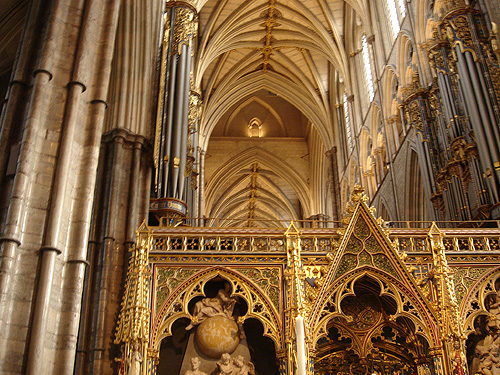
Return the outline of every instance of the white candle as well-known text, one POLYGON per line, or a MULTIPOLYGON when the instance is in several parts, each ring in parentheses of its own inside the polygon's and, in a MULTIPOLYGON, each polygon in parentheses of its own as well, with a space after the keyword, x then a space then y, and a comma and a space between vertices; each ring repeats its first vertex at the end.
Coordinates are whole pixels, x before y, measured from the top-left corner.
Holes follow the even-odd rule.
POLYGON ((304 323, 304 319, 299 314, 296 319, 296 333, 297 355, 297 367, 298 365, 297 374, 300 375, 306 375, 307 371, 306 370, 306 365, 305 344, 304 323))

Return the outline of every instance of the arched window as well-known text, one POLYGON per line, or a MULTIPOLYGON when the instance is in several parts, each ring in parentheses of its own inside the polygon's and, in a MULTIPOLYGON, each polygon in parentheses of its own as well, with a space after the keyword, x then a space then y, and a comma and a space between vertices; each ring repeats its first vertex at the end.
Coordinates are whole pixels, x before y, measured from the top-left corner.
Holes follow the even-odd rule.
POLYGON ((363 34, 362 39, 362 54, 364 70, 367 89, 369 96, 369 101, 372 102, 374 98, 373 78, 371 60, 368 45, 367 39, 365 34, 363 34))
POLYGON ((396 0, 386 0, 387 14, 388 12, 393 38, 396 38, 400 30, 400 25, 402 21, 406 15, 405 5, 404 0, 397 0, 397 8, 396 5, 396 0))
POLYGON ((353 137, 351 123, 349 107, 347 93, 343 93, 343 105, 344 109, 345 125, 346 129, 349 152, 352 152, 353 148, 353 137))
POLYGON ((403 0, 398 0, 398 5, 401 17, 401 19, 404 19, 406 15, 405 5, 405 1, 403 0))

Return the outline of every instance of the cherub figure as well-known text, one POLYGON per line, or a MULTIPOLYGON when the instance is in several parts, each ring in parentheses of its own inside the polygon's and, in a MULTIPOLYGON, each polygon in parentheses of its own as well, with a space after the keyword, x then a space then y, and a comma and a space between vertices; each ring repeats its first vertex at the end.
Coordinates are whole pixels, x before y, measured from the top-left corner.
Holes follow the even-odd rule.
POLYGON ((232 319, 233 310, 237 301, 236 298, 230 296, 231 292, 231 285, 225 282, 224 289, 220 289, 215 298, 205 298, 197 302, 194 307, 192 322, 186 328, 186 330, 190 330, 196 325, 213 316, 223 316, 232 319))
POLYGON ((245 359, 242 355, 238 355, 233 361, 235 368, 235 370, 234 374, 237 375, 255 375, 255 368, 253 364, 245 359))
POLYGON ((221 360, 217 362, 217 370, 218 370, 217 374, 220 375, 234 375, 238 374, 231 358, 230 354, 226 353, 222 353, 221 360))
POLYGON ((184 375, 207 375, 206 373, 199 370, 201 363, 200 359, 198 357, 194 357, 190 359, 191 366, 191 370, 186 371, 184 375))

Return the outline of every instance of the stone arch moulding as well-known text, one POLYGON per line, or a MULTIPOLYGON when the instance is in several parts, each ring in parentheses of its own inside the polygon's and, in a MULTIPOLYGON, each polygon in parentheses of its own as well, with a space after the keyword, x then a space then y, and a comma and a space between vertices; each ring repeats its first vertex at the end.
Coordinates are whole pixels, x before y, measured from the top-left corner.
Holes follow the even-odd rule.
MULTIPOLYGON (((246 276, 242 273, 219 266, 207 268, 202 266, 194 268, 185 280, 180 282, 162 302, 157 300, 160 285, 158 281, 159 269, 162 265, 157 264, 153 272, 153 285, 151 331, 149 347, 159 350, 161 342, 164 338, 172 334, 171 329, 174 322, 181 318, 190 318, 188 307, 189 302, 196 297, 205 295, 203 291, 206 283, 217 277, 227 280, 232 285, 232 296, 242 298, 248 305, 247 313, 241 318, 241 323, 247 318, 254 318, 260 321, 264 328, 264 336, 269 337, 275 343, 276 351, 284 347, 284 337, 281 329, 282 323, 278 312, 282 307, 283 302, 278 290, 275 295, 268 290, 264 291, 254 282, 250 281, 250 277, 246 276)), ((252 272, 259 272, 259 269, 252 268, 252 272)), ((187 267, 180 267, 184 273, 187 267)), ((277 279, 280 280, 282 275, 280 274, 277 279)), ((170 266, 164 269, 171 270, 170 266)))
POLYGON ((327 150, 335 145, 332 129, 329 127, 331 114, 329 109, 323 105, 313 89, 293 83, 276 73, 268 72, 265 77, 254 72, 246 75, 233 82, 223 90, 219 88, 205 104, 205 108, 200 127, 200 147, 205 150, 207 149, 210 135, 222 116, 226 113, 226 109, 231 107, 250 93, 258 91, 262 89, 274 92, 293 105, 307 117, 316 128, 327 150), (225 106, 217 105, 221 102, 225 102, 225 106))
POLYGON ((223 134, 226 135, 229 127, 232 122, 237 115, 247 106, 251 105, 253 103, 257 104, 268 110, 271 115, 275 118, 279 125, 280 129, 285 136, 287 136, 287 131, 282 119, 278 112, 270 105, 261 99, 257 97, 251 97, 238 105, 228 119, 224 127, 223 134))

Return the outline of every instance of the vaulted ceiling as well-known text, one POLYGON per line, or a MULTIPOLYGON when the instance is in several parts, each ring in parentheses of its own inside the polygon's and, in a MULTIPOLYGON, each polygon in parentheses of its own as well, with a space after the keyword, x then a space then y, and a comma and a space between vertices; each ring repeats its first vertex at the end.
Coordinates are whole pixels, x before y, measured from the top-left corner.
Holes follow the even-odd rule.
POLYGON ((0 8, 0 98, 3 98, 5 94, 16 54, 22 31, 25 18, 28 8, 29 0, 2 0, 0 8))
MULTIPOLYGON (((336 71, 344 78, 347 73, 347 56, 345 52, 343 39, 346 5, 345 1, 309 0, 250 0, 246 1, 230 0, 221 1, 211 0, 205 2, 199 13, 199 42, 195 70, 195 87, 201 87, 204 93, 205 109, 202 136, 208 137, 228 106, 233 105, 250 92, 264 89, 285 99, 304 114, 315 126, 327 145, 333 145, 334 132, 331 128, 331 94, 329 90, 336 71)), ((352 6, 361 7, 361 1, 350 1, 352 6)))
POLYGON ((315 199, 313 189, 322 181, 314 181, 314 169, 324 168, 316 159, 338 143, 339 131, 335 129, 336 82, 348 75, 348 56, 345 50, 344 31, 353 14, 363 14, 364 1, 318 0, 210 0, 199 3, 199 35, 194 72, 194 86, 202 91, 204 104, 200 133, 200 146, 207 151, 205 174, 205 215, 237 219, 246 226, 254 218, 276 222, 313 216, 324 210, 315 199), (250 138, 249 126, 254 118, 262 123, 261 138, 250 138), (313 147, 320 150, 313 156, 313 147))

